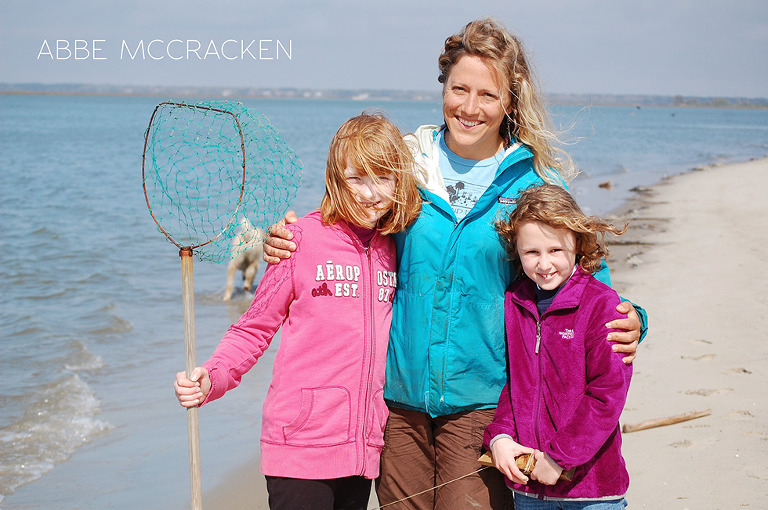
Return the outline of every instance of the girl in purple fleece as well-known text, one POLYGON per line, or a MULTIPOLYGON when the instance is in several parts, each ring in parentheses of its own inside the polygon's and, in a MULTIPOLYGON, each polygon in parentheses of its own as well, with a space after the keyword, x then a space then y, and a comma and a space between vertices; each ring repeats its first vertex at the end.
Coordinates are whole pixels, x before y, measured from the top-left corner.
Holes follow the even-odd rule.
POLYGON ((193 371, 188 379, 183 371, 177 374, 175 385, 178 401, 185 407, 204 405, 236 387, 266 349, 280 327, 281 343, 274 363, 273 376, 264 404, 261 443, 261 471, 266 477, 271 509, 366 509, 373 480, 379 475, 379 460, 388 412, 383 396, 387 348, 396 275, 395 246, 388 234, 402 230, 416 219, 422 202, 414 178, 412 156, 398 129, 380 114, 363 114, 343 123, 331 142, 326 171, 326 191, 320 208, 290 226, 299 248, 287 262, 269 266, 256 291, 250 308, 229 330, 209 360, 193 371))
POLYGON ((620 300, 615 291, 591 276, 607 253, 603 239, 606 231, 622 235, 626 229, 619 230, 596 217, 586 217, 571 196, 561 186, 545 185, 525 190, 519 197, 516 208, 497 228, 521 277, 508 288, 505 299, 505 320, 507 333, 510 378, 501 395, 494 419, 485 432, 485 446, 491 450, 495 465, 507 477, 507 484, 514 492, 516 510, 545 509, 619 509, 626 507, 625 494, 630 480, 621 453, 619 418, 625 402, 632 370, 604 339, 605 324, 619 317, 615 309, 620 300), (516 465, 515 456, 533 452, 536 462, 529 479, 516 465), (571 471, 572 480, 559 479, 563 471, 571 471))

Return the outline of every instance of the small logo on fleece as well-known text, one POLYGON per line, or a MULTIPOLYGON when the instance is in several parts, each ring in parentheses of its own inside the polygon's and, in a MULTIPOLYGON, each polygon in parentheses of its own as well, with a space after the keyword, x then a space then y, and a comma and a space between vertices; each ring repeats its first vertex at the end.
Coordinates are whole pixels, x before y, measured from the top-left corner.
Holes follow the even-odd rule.
POLYGON ((574 330, 572 329, 565 329, 564 331, 560 331, 559 333, 562 339, 565 340, 569 340, 574 338, 575 337, 574 330))
POLYGON ((516 204, 516 198, 504 197, 503 196, 498 198, 497 202, 501 204, 512 205, 516 204))

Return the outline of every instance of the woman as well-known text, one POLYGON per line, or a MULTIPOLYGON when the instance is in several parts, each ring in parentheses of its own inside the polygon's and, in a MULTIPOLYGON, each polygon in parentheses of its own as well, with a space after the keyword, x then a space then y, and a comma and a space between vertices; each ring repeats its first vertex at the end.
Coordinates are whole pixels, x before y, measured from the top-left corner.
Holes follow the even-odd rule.
MULTIPOLYGON (((477 461, 482 449, 483 430, 491 421, 507 376, 504 339, 504 292, 514 277, 493 223, 510 212, 521 189, 544 182, 562 183, 571 175, 569 158, 558 158, 544 108, 519 41, 494 19, 484 19, 470 22, 461 32, 448 38, 439 60, 445 126, 421 126, 411 138, 419 146, 414 155, 424 171, 422 212, 416 222, 404 232, 395 235, 398 258, 398 280, 388 352, 385 397, 390 410, 377 492, 381 506, 414 495, 402 508, 443 509, 512 507, 501 473, 489 469, 465 477, 480 467, 477 461)), ((611 340, 625 343, 617 349, 629 353, 625 361, 632 362, 640 336, 641 322, 632 305, 624 301, 616 309, 629 317, 608 325, 626 332, 609 334, 611 340)), ((290 255, 291 246, 283 228, 274 228, 265 246, 265 261, 273 263, 290 255)), ((608 282, 607 267, 595 276, 608 282)))

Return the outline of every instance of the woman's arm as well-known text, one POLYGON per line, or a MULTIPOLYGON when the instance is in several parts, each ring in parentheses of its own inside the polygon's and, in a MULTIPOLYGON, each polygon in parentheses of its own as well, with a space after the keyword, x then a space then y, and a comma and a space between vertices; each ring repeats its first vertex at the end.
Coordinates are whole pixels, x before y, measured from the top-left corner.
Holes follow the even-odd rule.
MULTIPOLYGON (((636 355, 638 345, 647 334, 648 324, 647 312, 641 307, 620 297, 621 303, 615 308, 620 314, 627 315, 627 319, 618 319, 605 324, 606 328, 618 330, 607 334, 606 340, 617 343, 612 346, 614 352, 627 354, 622 360, 627 364, 632 363, 636 355)), ((595 278, 607 285, 612 286, 608 267, 603 260, 601 269, 594 273, 595 278)))

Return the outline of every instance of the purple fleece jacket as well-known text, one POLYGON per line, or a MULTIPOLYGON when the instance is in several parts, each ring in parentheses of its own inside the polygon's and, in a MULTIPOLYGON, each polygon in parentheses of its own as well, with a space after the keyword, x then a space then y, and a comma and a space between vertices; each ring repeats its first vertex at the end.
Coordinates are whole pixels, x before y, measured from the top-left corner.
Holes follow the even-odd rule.
POLYGON ((367 250, 344 222, 327 227, 321 223, 319 213, 315 211, 289 227, 299 247, 290 259, 269 266, 257 289, 251 307, 229 330, 210 359, 202 365, 208 370, 213 384, 205 402, 215 400, 239 384, 242 376, 257 362, 281 326, 280 346, 274 363, 273 376, 264 404, 261 443, 261 471, 266 475, 308 479, 329 479, 357 475, 372 479, 378 476, 384 429, 388 413, 383 397, 385 366, 393 296, 396 284, 394 242, 387 236, 375 235, 367 250))
POLYGON ((507 434, 520 444, 545 452, 564 470, 576 468, 572 482, 561 480, 551 487, 531 480, 525 485, 506 483, 515 490, 545 497, 598 499, 623 496, 628 488, 629 478, 621 452, 619 421, 631 379, 632 367, 622 362, 623 354, 611 352, 611 343, 606 341, 606 322, 623 317, 615 310, 620 298, 613 290, 579 268, 559 292, 547 311, 540 318, 536 307, 535 284, 527 278, 514 282, 505 296, 505 318, 508 342, 510 378, 501 395, 494 419, 485 432, 485 446, 498 434, 507 434))

